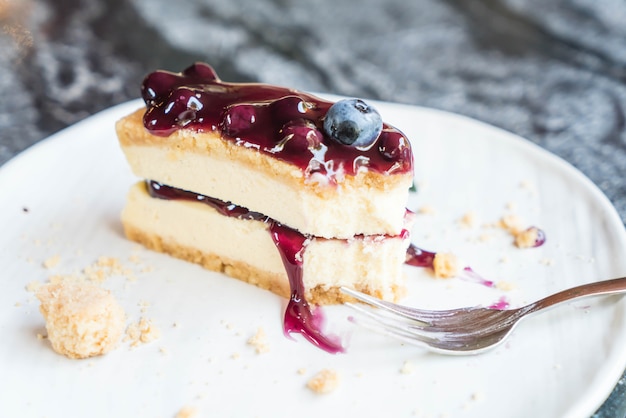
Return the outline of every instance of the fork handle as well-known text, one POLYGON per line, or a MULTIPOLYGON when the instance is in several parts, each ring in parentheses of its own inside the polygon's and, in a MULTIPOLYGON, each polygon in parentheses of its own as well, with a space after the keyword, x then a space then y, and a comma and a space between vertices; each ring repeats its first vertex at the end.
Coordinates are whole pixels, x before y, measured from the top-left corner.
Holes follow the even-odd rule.
POLYGON ((626 293, 626 276, 619 278, 595 282, 578 286, 561 291, 530 304, 523 308, 527 313, 535 312, 561 303, 575 299, 592 296, 604 295, 622 293, 626 293))

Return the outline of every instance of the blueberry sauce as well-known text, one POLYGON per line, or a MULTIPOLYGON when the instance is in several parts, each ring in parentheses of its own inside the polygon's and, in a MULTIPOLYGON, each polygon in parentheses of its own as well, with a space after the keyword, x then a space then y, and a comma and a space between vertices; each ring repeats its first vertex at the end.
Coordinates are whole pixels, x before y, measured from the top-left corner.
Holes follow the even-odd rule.
POLYGON ((486 279, 477 273, 470 267, 466 266, 460 274, 460 278, 464 279, 467 281, 479 284, 488 287, 494 288, 496 284, 492 281, 486 279))
POLYGON ((546 236, 545 232, 541 229, 535 226, 532 226, 527 229, 527 231, 533 231, 537 234, 536 235, 535 241, 531 248, 539 247, 543 245, 546 241, 546 236))
POLYGON ((500 310, 505 310, 509 308, 510 307, 510 303, 506 297, 507 296, 501 296, 498 301, 488 307, 489 309, 500 310))
POLYGON ((142 95, 147 107, 143 120, 145 128, 154 135, 167 136, 180 129, 190 129, 201 132, 220 131, 223 138, 236 144, 257 149, 261 152, 299 167, 306 175, 321 174, 333 182, 337 182, 336 173, 354 175, 363 169, 386 174, 400 174, 411 173, 413 169, 413 159, 410 143, 401 132, 385 123, 373 146, 366 149, 341 144, 333 140, 326 134, 323 126, 326 113, 333 103, 299 91, 261 83, 223 83, 210 66, 203 63, 196 63, 180 73, 157 71, 148 75, 142 85, 142 95))
POLYGON ((206 204, 216 210, 222 215, 247 220, 254 220, 265 221, 270 219, 259 212, 251 211, 244 207, 192 192, 165 185, 148 179, 146 183, 148 193, 152 197, 167 200, 184 200, 198 202, 206 204))
POLYGON ((337 353, 345 351, 340 341, 337 337, 325 335, 321 331, 324 321, 320 308, 312 309, 304 296, 305 291, 302 278, 303 270, 303 256, 307 243, 307 238, 297 231, 273 221, 270 225, 270 231, 274 242, 279 251, 289 279, 291 290, 290 298, 285 313, 283 327, 284 333, 288 336, 293 332, 301 333, 309 342, 330 353, 337 353))
POLYGON ((433 264, 436 253, 424 250, 412 244, 411 243, 407 250, 405 263, 412 266, 419 267, 433 268, 433 264))
POLYGON ((323 334, 321 330, 323 326, 324 318, 322 312, 319 308, 313 309, 305 298, 305 290, 302 277, 303 271, 302 258, 308 243, 308 237, 295 230, 283 225, 260 213, 251 211, 243 207, 195 193, 167 186, 149 179, 146 183, 148 192, 151 197, 168 200, 184 200, 205 203, 223 215, 240 219, 262 221, 268 223, 272 238, 281 256, 289 281, 291 293, 284 317, 283 325, 284 333, 288 336, 293 332, 300 333, 309 341, 316 346, 332 354, 345 351, 339 338, 323 334))
MULTIPOLYGON (((431 268, 432 270, 436 253, 422 249, 412 244, 411 243, 407 250, 405 264, 417 267, 431 268)), ((495 287, 495 283, 482 277, 470 267, 466 265, 459 275, 459 278, 488 287, 495 287)))

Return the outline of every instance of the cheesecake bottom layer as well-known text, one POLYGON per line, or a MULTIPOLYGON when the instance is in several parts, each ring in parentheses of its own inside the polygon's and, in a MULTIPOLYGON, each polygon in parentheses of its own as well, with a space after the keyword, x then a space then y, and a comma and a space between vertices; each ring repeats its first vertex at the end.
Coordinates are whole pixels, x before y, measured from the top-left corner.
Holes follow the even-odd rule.
MULTIPOLYGON (((139 182, 131 188, 122 216, 122 221, 127 237, 153 250, 169 254, 271 291, 283 297, 289 297, 291 291, 288 278, 281 257, 271 237, 268 222, 226 216, 204 203, 180 200, 168 200, 151 197, 144 182, 139 182)), ((348 298, 339 291, 340 286, 350 287, 383 299, 394 301, 404 294, 403 266, 409 241, 408 234, 399 236, 357 236, 351 239, 330 239, 309 237, 303 256, 303 281, 306 299, 313 304, 326 304, 341 303, 348 298)))

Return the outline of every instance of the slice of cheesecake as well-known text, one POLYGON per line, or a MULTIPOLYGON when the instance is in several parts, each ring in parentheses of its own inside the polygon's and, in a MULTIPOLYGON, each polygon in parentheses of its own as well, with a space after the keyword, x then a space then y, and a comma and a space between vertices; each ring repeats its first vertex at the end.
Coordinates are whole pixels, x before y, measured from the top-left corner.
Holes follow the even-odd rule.
POLYGON ((346 100, 333 103, 302 92, 266 84, 222 82, 207 64, 195 64, 181 73, 156 71, 144 79, 142 94, 147 107, 120 120, 116 126, 120 144, 134 173, 145 180, 132 187, 121 219, 128 237, 149 247, 191 261, 270 290, 278 294, 315 303, 336 303, 345 300, 338 287, 347 286, 389 300, 396 299, 404 291, 402 267, 409 242, 410 217, 405 207, 413 177, 412 154, 409 142, 400 131, 383 123, 375 109, 360 100, 346 100))

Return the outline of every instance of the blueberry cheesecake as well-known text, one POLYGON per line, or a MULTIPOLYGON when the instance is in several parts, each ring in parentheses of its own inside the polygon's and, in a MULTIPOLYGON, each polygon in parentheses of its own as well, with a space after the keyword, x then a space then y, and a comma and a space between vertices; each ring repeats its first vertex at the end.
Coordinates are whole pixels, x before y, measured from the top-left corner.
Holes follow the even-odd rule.
POLYGON ((413 176, 413 158, 410 143, 400 131, 382 121, 378 111, 360 99, 341 100, 335 103, 296 90, 259 83, 229 83, 221 81, 209 65, 197 62, 181 73, 157 71, 146 76, 141 91, 146 106, 118 121, 116 129, 121 147, 134 173, 143 180, 131 187, 121 218, 127 237, 148 247, 196 263, 290 298, 285 317, 285 332, 300 332, 313 342, 328 349, 338 348, 317 332, 314 304, 340 303, 345 299, 338 289, 344 285, 389 300, 397 299, 404 290, 402 267, 409 244, 410 214, 405 208, 413 176))

